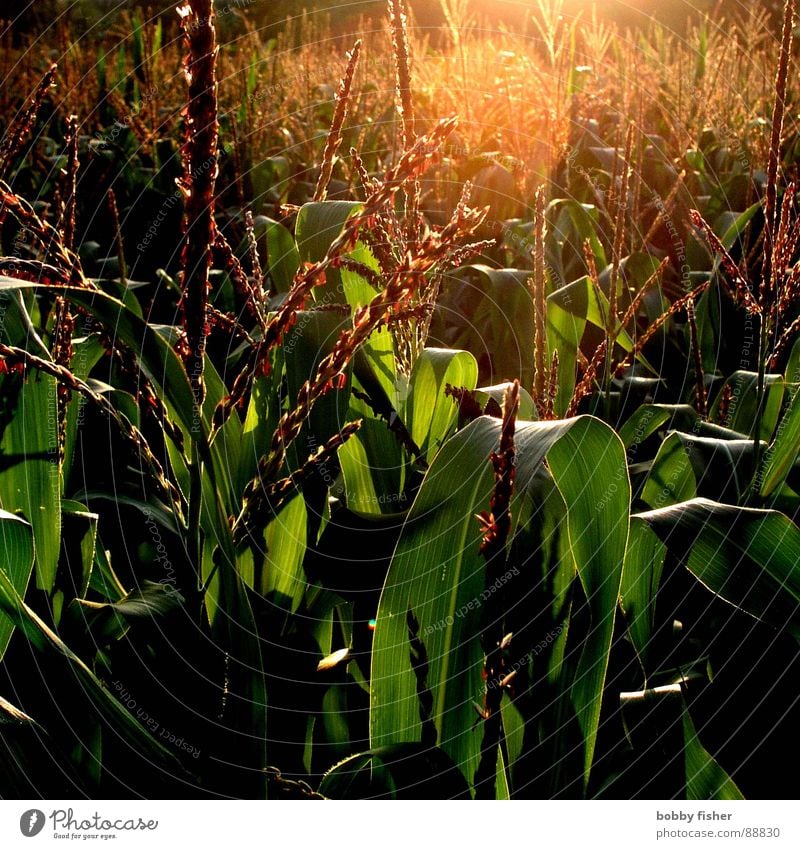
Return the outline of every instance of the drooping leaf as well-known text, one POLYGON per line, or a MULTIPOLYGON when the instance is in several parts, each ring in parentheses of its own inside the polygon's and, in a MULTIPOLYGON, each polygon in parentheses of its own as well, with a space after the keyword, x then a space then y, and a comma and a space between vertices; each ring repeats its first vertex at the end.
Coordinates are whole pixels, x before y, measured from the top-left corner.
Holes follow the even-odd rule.
POLYGON ((790 390, 790 401, 779 423, 773 440, 765 451, 758 481, 760 496, 767 498, 784 483, 800 452, 800 389, 796 388, 790 390))
POLYGON ((745 439, 747 435, 711 422, 702 420, 696 410, 688 404, 642 404, 619 429, 619 435, 630 454, 635 452, 639 445, 661 430, 689 433, 698 436, 729 440, 745 439))
POLYGON ((121 638, 135 620, 153 621, 179 608, 185 600, 171 585, 146 581, 142 585, 115 602, 94 602, 83 599, 74 599, 75 613, 85 618, 89 631, 99 644, 121 638))
MULTIPOLYGON (((554 291, 547 299, 547 332, 549 357, 557 349, 559 358, 558 377, 558 390, 555 402, 556 411, 563 415, 569 405, 575 386, 577 356, 587 323, 605 330, 609 306, 607 296, 593 285, 589 277, 584 275, 573 282, 554 291)), ((626 351, 633 350, 633 342, 626 330, 617 327, 616 343, 626 351)))
MULTIPOLYGON (((724 424, 728 428, 753 436, 752 432, 756 418, 758 374, 741 370, 733 373, 725 382, 730 394, 724 424)), ((766 374, 765 379, 766 400, 764 407, 759 438, 769 442, 776 427, 782 404, 784 392, 784 378, 778 374, 766 374)), ((711 420, 718 420, 724 389, 719 392, 709 413, 711 420)))
POLYGON ((653 462, 642 492, 642 499, 653 508, 662 507, 691 499, 699 495, 736 504, 744 496, 753 474, 753 442, 748 439, 723 439, 676 432, 670 433, 661 445, 653 462))
POLYGON ((463 777, 450 758, 440 749, 431 749, 411 742, 380 747, 350 757, 331 768, 324 776, 319 788, 321 794, 332 799, 460 799, 469 798, 469 789, 463 777))
MULTIPOLYGON (((406 652, 397 649, 407 644, 406 611, 412 608, 419 621, 419 634, 430 660, 428 682, 434 701, 432 718, 442 747, 470 780, 476 772, 481 733, 471 730, 474 719, 473 699, 483 691, 480 625, 485 569, 479 550, 481 534, 473 515, 487 506, 493 478, 488 458, 499 442, 500 420, 482 417, 451 438, 441 450, 427 474, 404 526, 381 597, 373 646, 371 732, 373 747, 418 739, 421 732, 416 680, 406 652)), ((567 508, 569 543, 566 555, 571 558, 589 601, 592 629, 570 680, 562 683, 583 734, 583 781, 589 779, 627 536, 630 492, 622 445, 610 429, 594 418, 584 417, 560 422, 518 422, 515 440, 517 448, 516 495, 511 515, 523 510, 526 493, 545 457, 567 508), (617 484, 612 492, 606 491, 610 482, 617 484)))
POLYGON ((33 371, 24 380, 14 375, 6 375, 0 383, 0 390, 7 394, 8 401, 15 409, 14 416, 4 429, 0 449, 0 505, 4 510, 22 515, 31 524, 35 542, 36 584, 41 589, 51 593, 55 583, 61 543, 61 477, 59 463, 57 398, 57 383, 52 377, 33 371))
POLYGON ((156 326, 145 322, 121 302, 99 291, 74 287, 52 287, 0 276, 0 292, 18 289, 29 289, 53 295, 62 295, 91 314, 113 335, 118 338, 134 352, 143 371, 157 388, 178 422, 185 428, 186 432, 196 438, 199 434, 194 398, 185 369, 179 357, 161 333, 156 332, 156 326))
POLYGON ((61 658, 76 686, 76 696, 85 697, 98 719, 103 721, 119 739, 152 763, 176 775, 186 776, 185 771, 174 753, 157 741, 103 684, 76 654, 25 604, 8 576, 0 569, 0 609, 4 615, 10 618, 36 651, 46 652, 61 658))
MULTIPOLYGON (((4 572, 17 594, 21 597, 25 595, 33 568, 34 558, 32 530, 30 524, 19 517, 4 511, 0 511, 0 571, 4 572)), ((14 620, 0 612, 0 660, 2 660, 14 630, 14 620)))
POLYGON ((648 648, 654 623, 656 598, 661 578, 666 550, 656 535, 652 533, 645 524, 638 522, 631 524, 629 539, 620 591, 621 604, 628 623, 628 632, 645 670, 647 670, 648 648))
POLYGON ((408 399, 404 413, 405 422, 414 440, 429 462, 441 446, 458 419, 458 408, 453 399, 445 395, 445 389, 448 384, 473 390, 476 386, 478 374, 477 362, 469 352, 435 348, 426 348, 417 359, 412 372, 408 399))
MULTIPOLYGON (((481 407, 483 414, 498 416, 501 414, 503 401, 506 391, 511 384, 507 382, 490 386, 478 387, 475 392, 475 398, 481 407)), ((524 388, 520 387, 519 392, 519 406, 518 419, 532 421, 537 419, 535 405, 532 397, 524 388)))
POLYGON ((686 777, 686 799, 699 801, 710 800, 740 800, 744 798, 741 792, 731 778, 703 746, 699 739, 688 709, 684 705, 683 718, 684 746, 684 758, 686 777))
POLYGON ((777 511, 737 507, 699 498, 660 509, 634 515, 633 520, 647 525, 670 551, 682 561, 693 575, 712 592, 750 614, 790 633, 800 640, 800 570, 796 567, 800 560, 800 531, 790 519, 777 511))

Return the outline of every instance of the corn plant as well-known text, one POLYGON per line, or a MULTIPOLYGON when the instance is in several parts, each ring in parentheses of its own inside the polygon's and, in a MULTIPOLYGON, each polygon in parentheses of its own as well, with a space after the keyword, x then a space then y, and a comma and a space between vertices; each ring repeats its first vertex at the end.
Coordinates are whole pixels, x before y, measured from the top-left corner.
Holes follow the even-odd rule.
POLYGON ((656 25, 629 42, 596 16, 563 24, 560 3, 540 3, 533 13, 538 49, 508 32, 489 42, 463 3, 446 2, 446 35, 438 53, 413 31, 404 0, 391 0, 381 38, 351 42, 347 53, 307 21, 267 45, 250 28, 236 49, 220 43, 211 0, 186 0, 172 25, 131 13, 129 41, 103 43, 94 54, 62 30, 68 49, 57 67, 22 63, 13 71, 32 93, 22 105, 6 92, 0 157, 0 750, 3 796, 126 795, 273 798, 736 798, 765 791, 748 758, 724 737, 749 706, 739 668, 763 684, 777 667, 782 686, 766 701, 777 710, 795 700, 785 672, 796 656, 800 409, 795 184, 796 129, 791 122, 793 1, 786 3, 775 88, 766 99, 758 80, 774 58, 757 22, 734 24, 735 39, 699 20, 681 41, 656 25), (472 120, 486 100, 467 80, 488 66, 500 67, 490 135, 472 120), (719 90, 719 72, 741 81, 739 99, 719 90), (747 350, 730 341, 729 321, 743 329, 747 350), (290 114, 279 128, 262 120, 280 108, 290 114), (380 49, 394 61, 369 64, 380 49))

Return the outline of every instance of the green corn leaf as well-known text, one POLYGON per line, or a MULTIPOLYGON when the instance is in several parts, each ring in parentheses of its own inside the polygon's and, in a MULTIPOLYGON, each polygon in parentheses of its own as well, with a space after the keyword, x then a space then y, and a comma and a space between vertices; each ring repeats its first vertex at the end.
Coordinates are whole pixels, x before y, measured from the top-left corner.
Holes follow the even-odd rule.
POLYGON ((800 452, 800 388, 790 388, 790 401, 779 423, 773 440, 765 452, 758 482, 760 495, 766 498, 779 489, 786 479, 800 452))
POLYGON ((496 269, 485 265, 475 264, 458 269, 448 276, 439 308, 450 334, 447 340, 453 348, 464 348, 477 357, 488 358, 491 363, 491 379, 497 382, 519 378, 522 386, 528 388, 532 386, 534 369, 534 306, 528 282, 532 273, 524 269, 496 269))
POLYGON ((5 375, 0 383, 15 403, 15 414, 2 433, 2 449, 0 453, 0 506, 7 511, 20 514, 31 523, 35 542, 36 583, 38 588, 50 593, 54 588, 61 544, 61 478, 59 464, 57 400, 57 384, 54 379, 33 370, 23 379, 13 375, 5 375))
POLYGON ((731 778, 703 746, 700 741, 688 710, 684 704, 683 719, 684 747, 684 758, 686 777, 686 799, 699 801, 710 800, 730 801, 744 799, 743 795, 731 778))
POLYGON ((348 509, 360 516, 367 518, 378 518, 384 515, 395 513, 408 507, 407 497, 404 491, 407 461, 400 443, 384 421, 373 417, 371 409, 359 399, 352 396, 348 418, 362 420, 361 428, 337 451, 344 481, 348 509))
POLYGON ((108 331, 117 337, 134 352, 143 371, 159 390, 173 415, 189 435, 197 439, 204 429, 195 414, 195 400, 182 362, 167 340, 156 330, 156 326, 147 323, 117 299, 98 291, 74 287, 55 287, 36 284, 0 276, 0 290, 29 289, 53 295, 60 294, 95 317, 108 331))
MULTIPOLYGON (((506 391, 511 384, 507 382, 490 386, 478 387, 475 393, 476 400, 485 414, 498 415, 502 408, 503 401, 506 391), (492 404, 492 410, 488 409, 492 404)), ((524 388, 520 387, 519 392, 520 396, 518 418, 522 420, 532 421, 537 419, 535 405, 531 396, 524 388)))
MULTIPOLYGON (((70 363, 70 369, 75 376, 85 382, 88 378, 91 371, 103 356, 105 350, 97 334, 91 334, 81 338, 75 339, 73 343, 73 356, 70 363)), ((79 437, 79 431, 85 417, 87 401, 82 397, 73 396, 67 411, 67 417, 64 452, 64 476, 66 480, 72 466, 76 442, 79 437)))
MULTIPOLYGON (((601 215, 595 206, 570 199, 555 198, 548 206, 547 218, 552 224, 548 229, 546 240, 546 259, 550 275, 555 278, 553 282, 560 288, 584 273, 585 265, 582 249, 583 244, 588 240, 597 268, 602 270, 607 264, 605 252, 597 233, 601 215)), ((619 155, 614 151, 613 156, 619 155)))
MULTIPOLYGON (((34 558, 32 530, 30 524, 19 517, 5 511, 0 511, 0 568, 17 594, 21 597, 25 595, 33 569, 34 558)), ((9 644, 15 626, 13 619, 0 612, 0 659, 1 661, 9 644)))
MULTIPOLYGON (((333 241, 338 237, 348 219, 362 210, 363 204, 355 201, 335 200, 337 201, 310 202, 303 205, 298 213, 295 234, 300 262, 318 262, 324 258, 333 241)), ((317 303, 347 303, 341 274, 335 269, 328 269, 326 273, 326 284, 315 288, 314 296, 317 303)))
POLYGON ((642 522, 632 522, 620 591, 621 604, 628 623, 628 632, 645 671, 649 670, 648 657, 648 647, 654 625, 656 597, 661 578, 666 553, 666 549, 655 534, 642 522))
POLYGON ((646 523, 668 549, 683 562, 691 573, 711 591, 740 609, 800 639, 800 571, 796 568, 800 558, 800 529, 786 516, 776 511, 737 507, 699 498, 660 509, 636 514, 633 521, 646 523))
POLYGON ((471 353, 437 348, 426 348, 419 356, 414 366, 409 384, 409 396, 403 416, 412 437, 426 458, 430 462, 456 424, 458 417, 458 407, 452 398, 445 396, 445 386, 464 387, 472 391, 476 388, 478 373, 477 363, 471 353))
MULTIPOLYGON (((254 220, 254 234, 257 240, 260 260, 273 283, 277 293, 288 293, 300 265, 300 258, 293 236, 284 225, 265 216, 257 216, 254 220)), ((246 238, 237 248, 237 254, 241 259, 248 255, 249 244, 246 238)))
MULTIPOLYGON (((177 757, 152 737, 131 712, 127 710, 75 653, 25 603, 8 575, 0 569, 0 609, 5 616, 9 617, 29 641, 33 649, 60 657, 70 673, 69 677, 76 685, 76 695, 84 696, 99 720, 103 722, 120 740, 153 764, 176 775, 187 776, 177 757)), ((64 692, 60 698, 69 698, 64 692)))
POLYGON ((271 603, 288 610, 292 613, 296 612, 302 602, 307 583, 303 567, 306 544, 307 511, 305 501, 301 495, 296 495, 280 511, 267 526, 265 533, 264 563, 261 569, 261 582, 256 588, 262 596, 270 599, 271 603))
POLYGON ((743 498, 753 474, 753 442, 748 439, 725 439, 701 436, 674 431, 663 441, 653 462, 640 497, 651 507, 658 508, 688 500, 698 495, 732 503, 736 503, 743 498))
MULTIPOLYGON (((723 426, 753 437, 752 431, 756 416, 758 375, 754 372, 744 371, 736 371, 726 380, 725 385, 729 388, 730 396, 723 426)), ((766 374, 765 379, 766 400, 761 423, 759 438, 766 441, 770 440, 778 422, 784 395, 784 378, 778 374, 766 374)), ((709 413, 710 420, 716 421, 720 420, 720 407, 724 388, 718 394, 709 413)))
POLYGON ((463 777, 450 758, 440 749, 427 748, 418 744, 406 743, 375 748, 363 753, 352 755, 334 766, 325 774, 319 788, 321 794, 332 799, 457 799, 469 798, 469 790, 463 777))
MULTIPOLYGON (((567 410, 574 391, 577 355, 587 322, 604 330, 609 307, 608 300, 604 292, 598 292, 588 276, 584 276, 555 291, 547 297, 547 321, 548 353, 550 357, 556 349, 559 355, 558 378, 558 390, 555 404, 557 413, 563 414, 567 410)), ((618 325, 615 343, 628 352, 633 349, 633 341, 627 332, 618 325)))
POLYGON ((124 635, 130 626, 138 620, 150 622, 155 621, 178 608, 185 602, 182 596, 171 586, 159 583, 144 581, 141 587, 136 588, 115 602, 92 602, 81 599, 75 599, 72 606, 75 614, 83 619, 97 646, 118 639, 124 635))
MULTIPOLYGON (((471 781, 477 766, 481 734, 472 730, 475 715, 472 702, 483 697, 482 654, 479 638, 485 563, 479 552, 481 534, 473 514, 487 507, 494 482, 488 454, 498 447, 500 420, 482 417, 447 441, 429 470, 404 526, 380 600, 373 650, 372 677, 371 742, 374 747, 418 739, 421 731, 416 679, 407 652, 406 612, 411 609, 419 622, 419 635, 431 660, 427 684, 433 694, 433 720, 442 747, 471 781)), ((517 457, 516 496, 511 515, 520 510, 545 457, 567 508, 568 552, 588 599, 592 618, 591 632, 570 681, 563 681, 564 693, 578 719, 583 737, 582 782, 588 781, 593 755, 628 530, 629 486, 622 445, 610 428, 590 416, 559 422, 518 422, 516 434, 517 457)))

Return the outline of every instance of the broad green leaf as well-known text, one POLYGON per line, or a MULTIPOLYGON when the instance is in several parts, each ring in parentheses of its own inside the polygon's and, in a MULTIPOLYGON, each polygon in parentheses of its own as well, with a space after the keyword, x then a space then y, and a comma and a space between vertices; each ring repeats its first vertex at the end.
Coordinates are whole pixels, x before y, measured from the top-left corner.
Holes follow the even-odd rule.
POLYGON ((280 511, 267 526, 265 534, 265 555, 260 590, 261 595, 272 599, 272 603, 287 608, 294 614, 301 604, 307 583, 303 567, 303 562, 306 550, 306 534, 307 516, 306 505, 302 495, 296 495, 280 511))
MULTIPOLYGON (((0 511, 0 569, 7 577, 17 594, 21 597, 25 595, 33 569, 34 557, 32 530, 30 524, 19 517, 5 511, 0 511)), ((0 662, 3 658, 14 629, 14 620, 0 612, 0 662)))
POLYGON ((272 199, 284 204, 288 196, 291 166, 286 156, 276 155, 267 157, 255 163, 246 174, 252 185, 253 196, 257 203, 261 204, 272 199))
POLYGON ((374 799, 378 798, 411 799, 460 799, 469 798, 469 789, 462 775, 445 752, 437 748, 428 748, 412 743, 400 743, 372 749, 366 752, 350 756, 333 767, 324 775, 319 788, 321 794, 332 799, 374 799))
MULTIPOLYGON (((214 468, 214 478, 219 497, 230 515, 238 513, 240 506, 240 494, 244 488, 237 474, 241 466, 241 454, 243 443, 243 428, 238 412, 233 410, 220 430, 216 435, 210 449, 210 455, 214 468)), ((210 359, 206 355, 204 367, 204 381, 206 389, 202 412, 205 422, 211 422, 216 407, 228 394, 228 390, 210 359)))
POLYGON ((142 370, 161 392, 163 398, 187 433, 197 439, 203 430, 195 414, 195 400, 182 362, 167 340, 155 330, 155 325, 148 324, 118 300, 98 291, 74 287, 55 287, 36 284, 0 276, 0 290, 29 289, 53 295, 60 294, 95 317, 113 336, 117 337, 134 352, 142 370))
MULTIPOLYGON (((673 410, 666 405, 641 405, 620 428, 618 433, 629 455, 638 451, 639 445, 655 434, 662 426, 673 418, 673 410)), ((686 411, 692 413, 697 417, 697 413, 689 405, 685 405, 686 411)))
MULTIPOLYGON (((558 390, 555 404, 557 412, 563 415, 568 407, 574 391, 577 355, 587 322, 605 330, 609 306, 605 293, 598 291, 588 276, 583 276, 568 285, 554 291, 547 299, 547 319, 548 357, 556 349, 559 355, 558 378, 558 390)), ((633 341, 627 332, 618 325, 616 343, 629 353, 633 348, 633 341)))
POLYGON ((790 394, 789 404, 779 423, 773 440, 765 452, 758 482, 761 497, 766 498, 779 489, 786 479, 800 452, 800 389, 794 387, 789 390, 790 394))
MULTIPOLYGON (((729 388, 730 396, 723 424, 731 429, 754 437, 752 431, 756 416, 757 402, 757 387, 758 375, 754 372, 736 371, 724 383, 729 388)), ((783 401, 784 389, 784 380, 780 374, 766 374, 765 379, 765 387, 767 396, 762 418, 759 438, 768 442, 775 431, 783 401)), ((720 389, 708 416, 715 421, 720 419, 720 407, 724 389, 720 389)))
POLYGON ((736 503, 743 498, 753 474, 753 442, 748 439, 724 439, 700 436, 675 431, 670 433, 661 445, 653 462, 642 492, 642 499, 652 508, 663 507, 688 500, 698 495, 706 496, 717 500, 736 503))
POLYGON ((464 387, 470 390, 475 390, 478 374, 478 365, 471 353, 437 348, 426 348, 419 356, 412 371, 408 400, 403 414, 405 422, 415 442, 430 462, 456 423, 458 416, 458 407, 452 398, 445 396, 445 386, 464 387))
POLYGON ((629 529, 630 487, 623 447, 616 434, 593 418, 580 417, 547 453, 547 461, 567 508, 567 524, 572 552, 591 613, 591 630, 582 650, 570 696, 584 737, 584 789, 588 784, 597 735, 603 690, 613 634, 614 623, 629 529))
MULTIPOLYGON (((0 569, 0 610, 9 617, 29 641, 33 649, 59 657, 71 673, 62 680, 74 680, 76 692, 73 696, 85 697, 92 710, 121 741, 153 764, 177 776, 187 776, 175 754, 160 743, 150 735, 131 712, 127 710, 75 653, 24 602, 8 576, 0 569)), ((70 698, 69 693, 61 693, 60 698, 65 699, 70 698)))
POLYGON ((785 380, 787 384, 796 384, 800 383, 800 337, 792 345, 785 372, 785 380))
MULTIPOLYGON (((0 379, 0 390, 6 407, 15 413, 0 431, 0 507, 8 511, 21 514, 31 523, 34 539, 36 585, 50 593, 55 583, 61 543, 60 495, 63 487, 62 469, 59 462, 57 384, 54 379, 32 369, 25 377, 6 375, 0 379)), ((31 316, 35 303, 30 290, 3 286, 0 276, 0 301, 4 308, 0 331, 5 342, 21 347, 46 361, 52 360, 49 351, 35 329, 31 316)))
MULTIPOLYGON (((632 294, 639 291, 649 280, 659 267, 659 261, 652 255, 640 252, 634 252, 621 258, 619 266, 618 298, 617 303, 620 311, 624 312, 631 300, 632 294)), ((608 265, 598 275, 599 281, 606 295, 610 290, 610 281, 612 273, 612 266, 608 265)))
POLYGON ((481 313, 489 318, 491 333, 482 340, 492 359, 494 381, 508 381, 518 378, 523 387, 528 388, 533 385, 534 373, 534 304, 529 285, 530 272, 513 269, 497 269, 481 266, 473 266, 477 270, 481 270, 491 284, 485 291, 485 298, 481 313))
POLYGON ((697 483, 691 461, 685 450, 685 446, 678 433, 674 432, 667 437, 661 445, 647 478, 641 497, 650 507, 660 507, 690 499, 697 494, 697 483))
POLYGON ((717 800, 740 800, 744 798, 739 789, 730 777, 703 746, 699 739, 687 707, 684 706, 683 717, 684 749, 684 757, 686 776, 686 799, 694 801, 717 800))
MULTIPOLYGON (((519 378, 522 386, 528 388, 532 386, 534 369, 534 306, 528 282, 532 273, 524 269, 497 269, 478 264, 457 269, 451 276, 452 281, 461 281, 457 301, 448 309, 462 313, 461 304, 468 307, 460 318, 468 323, 461 335, 449 341, 453 347, 463 347, 478 357, 482 356, 490 358, 492 379, 498 382, 519 378)), ((451 282, 450 289, 456 289, 451 282)))
POLYGON ((361 428, 337 451, 345 485, 347 508, 358 515, 367 518, 374 518, 404 510, 409 506, 404 490, 407 460, 397 438, 390 430, 386 422, 374 418, 364 403, 353 397, 351 403, 349 417, 362 419, 361 428))
MULTIPOLYGON (((590 323, 601 329, 605 329, 609 307, 608 299, 605 292, 598 291, 588 276, 583 276, 572 283, 553 292, 548 298, 548 317, 550 313, 550 306, 590 323)), ((633 348, 633 341, 627 332, 617 323, 616 329, 617 333, 616 343, 629 353, 633 348)))
POLYGON ((790 519, 777 511, 735 507, 703 499, 694 499, 687 502, 635 515, 633 520, 646 523, 672 553, 681 559, 692 574, 715 594, 750 614, 790 633, 800 640, 800 572, 796 566, 800 561, 800 531, 790 519))
POLYGON ((597 233, 600 219, 599 212, 595 206, 581 203, 575 200, 557 198, 548 205, 547 220, 554 222, 548 229, 546 240, 547 251, 546 255, 548 264, 558 278, 557 283, 559 287, 573 280, 582 273, 585 266, 583 254, 583 245, 588 240, 597 268, 602 270, 607 264, 605 252, 597 233))
MULTIPOLYGON (((483 692, 482 672, 483 656, 479 640, 485 568, 479 550, 481 534, 473 514, 487 508, 494 479, 488 458, 499 442, 500 420, 481 417, 446 442, 428 472, 404 526, 381 597, 373 648, 371 738, 373 746, 419 739, 421 729, 415 677, 406 652, 398 647, 407 646, 406 613, 411 610, 420 623, 420 636, 429 657, 428 685, 434 698, 433 718, 441 745, 471 781, 479 758, 481 733, 471 730, 474 722, 473 700, 483 692)), ((527 492, 545 457, 567 508, 570 557, 583 585, 591 611, 591 633, 578 662, 574 678, 563 685, 583 733, 583 779, 589 779, 627 536, 630 492, 622 445, 609 428, 591 416, 558 422, 518 422, 516 433, 517 458, 516 493, 511 515, 523 510, 527 492), (606 491, 611 481, 616 485, 613 491, 606 491)))
POLYGON ((483 559, 479 552, 481 534, 473 514, 487 507, 494 480, 487 456, 497 447, 499 421, 480 418, 448 441, 436 457, 414 502, 390 566, 379 607, 372 654, 370 734, 372 748, 420 740, 422 732, 416 678, 410 663, 406 613, 410 609, 419 622, 419 638, 426 648, 429 661, 427 684, 434 698, 433 718, 442 747, 470 782, 477 767, 480 750, 481 729, 471 730, 476 717, 471 703, 483 693, 482 670, 483 656, 479 640, 480 615, 475 606, 485 588, 483 559))
MULTIPOLYGON (((286 385, 290 406, 294 406, 298 394, 304 383, 314 379, 320 362, 332 350, 343 331, 351 326, 350 317, 325 311, 298 312, 297 322, 287 335, 283 350, 285 363, 286 385)), ((298 467, 332 436, 340 431, 346 419, 351 386, 349 370, 344 388, 333 388, 317 401, 311 411, 306 424, 289 452, 289 462, 298 467)))
MULTIPOLYGON (((319 202, 310 202, 303 205, 298 213, 295 234, 300 262, 318 262, 324 258, 333 241, 338 237, 348 219, 362 210, 363 204, 356 201, 334 200, 319 202)), ((326 271, 326 283, 314 290, 314 297, 317 303, 347 303, 341 274, 338 270, 331 268, 326 271)))
MULTIPOLYGON (((98 334, 91 334, 80 338, 75 339, 73 343, 73 356, 70 363, 70 369, 75 376, 85 382, 88 378, 91 371, 104 354, 105 350, 98 334)), ((83 424, 87 410, 85 406, 89 403, 84 397, 73 394, 71 402, 67 410, 67 419, 64 452, 64 477, 66 481, 72 466, 76 440, 83 424)))
MULTIPOLYGON (((300 265, 300 257, 292 234, 284 225, 265 216, 257 216, 254 221, 254 230, 257 240, 260 261, 271 279, 278 293, 288 292, 300 265)), ((242 258, 248 251, 247 239, 237 248, 237 254, 242 258)))
POLYGON ((90 580, 90 587, 102 597, 109 601, 118 601, 126 595, 125 589, 111 565, 109 552, 105 550, 101 544, 95 544, 95 558, 90 580))
MULTIPOLYGON (((498 415, 502 410, 503 401, 506 391, 511 384, 507 382, 490 386, 478 387, 475 391, 475 397, 485 415, 498 415), (488 408, 493 404, 493 410, 488 408)), ((518 419, 532 421, 537 419, 535 405, 531 396, 524 388, 520 387, 519 392, 519 406, 518 419)))
POLYGON ((638 522, 631 524, 628 545, 620 590, 621 604, 628 623, 628 633, 645 670, 647 672, 648 647, 654 623, 656 598, 661 578, 666 552, 665 548, 656 535, 652 533, 646 525, 638 522))
MULTIPOLYGON (((374 397, 375 393, 374 382, 378 385, 392 407, 396 409, 399 403, 397 365, 394 339, 387 327, 378 327, 360 347, 353 361, 353 368, 368 393, 374 397)), ((339 275, 344 298, 354 316, 359 309, 366 306, 380 293, 365 277, 353 270, 343 268, 331 273, 339 275)), ((369 248, 361 242, 357 242, 355 247, 347 256, 380 275, 381 271, 379 263, 369 248)), ((318 302, 328 303, 337 299, 329 292, 322 292, 318 302)))
POLYGON ((242 444, 240 450, 240 464, 237 491, 242 492, 246 483, 255 475, 259 459, 268 452, 273 432, 280 418, 281 410, 281 400, 280 389, 283 376, 283 355, 282 348, 278 348, 271 354, 269 374, 254 377, 250 398, 242 427, 242 444))
POLYGON ((678 431, 699 436, 727 440, 745 439, 747 435, 708 421, 702 420, 695 409, 689 404, 642 404, 619 429, 619 434, 629 454, 629 458, 636 453, 639 445, 660 431, 678 431))
POLYGON ((741 240, 750 221, 757 212, 762 209, 762 202, 758 200, 741 213, 731 212, 733 219, 725 229, 721 237, 721 241, 724 247, 729 251, 733 249, 737 242, 741 240))
POLYGON ((0 448, 0 506, 6 511, 20 514, 31 523, 35 542, 36 586, 49 593, 54 589, 61 544, 61 478, 59 462, 57 388, 56 379, 32 370, 24 379, 15 375, 5 375, 0 381, 0 389, 15 408, 14 415, 3 430, 0 448))

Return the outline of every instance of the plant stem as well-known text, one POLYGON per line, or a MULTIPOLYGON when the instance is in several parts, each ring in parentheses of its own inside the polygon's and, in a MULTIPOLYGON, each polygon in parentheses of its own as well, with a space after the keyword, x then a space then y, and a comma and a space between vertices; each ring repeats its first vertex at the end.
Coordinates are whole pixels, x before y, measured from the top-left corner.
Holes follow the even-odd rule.
POLYGON ((191 462, 189 467, 190 481, 190 487, 188 505, 188 524, 186 542, 187 557, 196 577, 196 583, 198 590, 202 590, 202 551, 200 537, 200 522, 202 503, 203 467, 199 443, 195 440, 191 440, 191 462))
POLYGON ((753 476, 745 498, 749 502, 758 498, 760 487, 761 444, 760 433, 765 403, 765 383, 768 337, 768 318, 763 313, 760 317, 758 361, 757 386, 756 397, 757 401, 753 427, 753 476))

